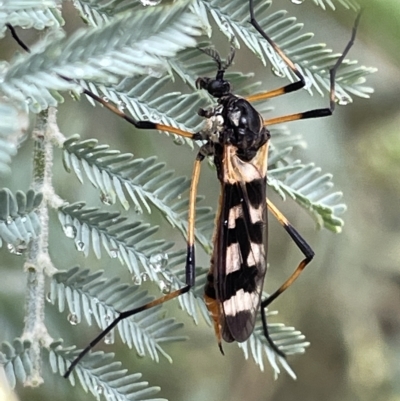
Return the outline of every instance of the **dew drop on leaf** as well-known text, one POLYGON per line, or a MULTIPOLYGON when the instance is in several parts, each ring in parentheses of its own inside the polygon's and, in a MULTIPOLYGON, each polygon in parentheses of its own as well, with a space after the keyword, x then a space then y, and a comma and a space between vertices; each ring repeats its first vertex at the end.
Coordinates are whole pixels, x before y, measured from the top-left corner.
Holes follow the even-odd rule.
POLYGON ((69 238, 75 238, 76 234, 76 229, 73 225, 69 224, 67 224, 63 226, 63 230, 65 235, 69 238))
POLYGON ((110 257, 114 259, 118 257, 118 249, 114 248, 116 249, 110 249, 110 257))
POLYGON ((183 145, 185 144, 185 140, 184 138, 179 136, 175 136, 173 140, 174 144, 178 145, 179 146, 183 145))
POLYGON ((161 1, 162 0, 140 0, 143 6, 154 6, 158 5, 161 1))
POLYGON ((284 78, 285 77, 285 73, 281 69, 274 66, 272 66, 271 70, 274 75, 280 78, 284 78))
POLYGON ((83 252, 85 249, 85 244, 81 241, 76 241, 75 244, 77 250, 83 252))
POLYGON ((22 255, 26 250, 27 249, 27 245, 25 241, 21 241, 18 245, 11 244, 7 244, 7 248, 10 253, 18 256, 22 255))
POLYGON ((162 293, 166 295, 170 293, 171 291, 171 283, 168 283, 162 280, 159 283, 160 291, 161 289, 162 293))
POLYGON ((109 333, 108 332, 104 338, 104 343, 108 345, 113 344, 114 342, 114 330, 111 330, 109 333))
POLYGON ((108 205, 112 205, 112 201, 111 197, 107 194, 106 195, 103 191, 100 195, 100 199, 103 204, 108 205))
POLYGON ((345 95, 343 95, 338 97, 337 102, 339 105, 343 105, 344 106, 352 102, 352 100, 349 96, 345 95))
POLYGON ((73 313, 69 313, 67 317, 67 318, 71 325, 77 325, 78 323, 78 319, 77 315, 73 313))
POLYGON ((150 256, 149 261, 149 266, 157 273, 162 271, 168 264, 168 254, 164 252, 162 253, 157 253, 150 256))

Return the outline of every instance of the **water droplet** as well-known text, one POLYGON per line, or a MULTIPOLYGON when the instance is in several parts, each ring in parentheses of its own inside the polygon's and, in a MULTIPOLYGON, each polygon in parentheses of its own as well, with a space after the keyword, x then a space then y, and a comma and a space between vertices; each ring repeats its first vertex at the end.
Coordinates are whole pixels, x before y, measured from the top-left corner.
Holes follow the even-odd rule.
POLYGON ((8 216, 6 219, 6 224, 9 225, 13 223, 13 220, 11 216, 8 216))
POLYGON ((102 100, 106 103, 110 102, 109 101, 109 98, 105 96, 101 98, 103 99, 102 100))
POLYGON ((75 238, 77 230, 76 229, 73 225, 69 224, 67 224, 63 226, 63 230, 65 235, 69 238, 75 238))
POLYGON ((177 197, 178 200, 181 200, 182 198, 182 194, 179 194, 177 197))
POLYGON ((113 344, 114 342, 114 330, 111 330, 109 333, 108 332, 104 338, 104 343, 108 345, 113 344))
POLYGON ((84 71, 83 69, 78 67, 74 69, 75 78, 79 79, 80 78, 84 76, 84 71))
POLYGON ((103 192, 101 192, 100 197, 101 202, 106 205, 112 205, 112 201, 111 197, 107 194, 106 194, 103 192))
POLYGON ((26 216, 24 216, 21 218, 21 222, 25 223, 27 220, 26 216))
POLYGON ((159 253, 151 255, 149 259, 149 266, 157 273, 162 271, 168 264, 168 254, 164 252, 165 253, 159 253))
POLYGON ((141 277, 142 282, 146 282, 149 278, 148 274, 147 273, 143 273, 142 272, 141 277))
POLYGON ((305 1, 303 0, 291 0, 292 3, 298 5, 303 3, 305 1))
POLYGON ((148 68, 145 68, 145 74, 153 77, 158 78, 162 76, 163 72, 161 69, 157 69, 159 70, 150 67, 146 67, 148 68))
POLYGON ((71 98, 75 101, 79 101, 79 96, 76 92, 72 91, 70 91, 68 92, 71 98))
POLYGON ((102 67, 107 67, 111 65, 113 61, 112 58, 108 57, 105 57, 99 61, 99 63, 101 66, 102 67))
POLYGON ((305 80, 305 84, 304 88, 305 90, 309 90, 311 88, 312 84, 312 80, 310 78, 306 77, 303 79, 305 80))
POLYGON ((140 208, 141 207, 136 205, 134 209, 134 210, 136 214, 140 214, 142 213, 142 209, 140 208))
POLYGON ((67 318, 71 325, 77 325, 78 323, 78 319, 77 315, 73 313, 69 313, 67 317, 67 318))
POLYGON ((178 145, 179 146, 183 145, 185 144, 185 140, 184 138, 179 136, 175 136, 173 140, 174 144, 178 145))
POLYGON ((102 394, 104 389, 103 388, 101 385, 97 385, 96 390, 97 394, 101 395, 102 394))
POLYGON ((337 100, 337 104, 345 106, 346 105, 350 103, 352 103, 352 98, 346 95, 340 95, 342 96, 338 96, 337 100))
POLYGON ((10 244, 12 243, 7 244, 7 248, 10 253, 18 256, 23 254, 27 249, 27 244, 26 242, 22 240, 17 244, 10 244))
POLYGON ((276 76, 280 78, 284 78, 285 76, 285 74, 283 70, 274 66, 272 66, 271 69, 272 73, 276 76))
POLYGON ((142 281, 141 278, 141 276, 139 275, 134 275, 133 277, 132 275, 132 280, 135 286, 136 285, 140 285, 142 281))
POLYGON ((169 294, 171 291, 171 287, 172 289, 171 283, 166 283, 165 281, 161 280, 159 283, 160 290, 161 290, 164 295, 169 294))
POLYGON ((161 119, 158 113, 154 112, 152 112, 150 116, 150 120, 156 123, 161 121, 161 119))
POLYGON ((122 101, 118 101, 117 103, 117 107, 119 111, 123 112, 126 107, 125 103, 122 101))
POLYGON ((52 303, 51 294, 51 292, 47 292, 46 297, 46 301, 50 303, 52 303))
POLYGON ((161 1, 162 0, 140 0, 143 6, 154 6, 158 5, 161 1))
POLYGON ((118 249, 116 248, 114 249, 110 249, 110 257, 113 258, 117 258, 118 256, 118 249))
POLYGON ((85 250, 85 246, 84 242, 80 241, 76 241, 75 244, 77 250, 83 252, 85 250))

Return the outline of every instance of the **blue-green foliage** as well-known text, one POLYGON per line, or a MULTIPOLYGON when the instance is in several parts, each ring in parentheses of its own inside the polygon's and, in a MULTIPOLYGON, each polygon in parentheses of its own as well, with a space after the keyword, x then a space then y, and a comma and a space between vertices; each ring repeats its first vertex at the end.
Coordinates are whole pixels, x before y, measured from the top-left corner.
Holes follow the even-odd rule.
MULTIPOLYGON (((0 12, 0 32, 5 35, 7 25, 47 31, 32 47, 30 53, 16 52, 12 59, 0 63, 0 174, 10 174, 12 158, 16 153, 27 126, 27 113, 38 113, 38 122, 30 138, 43 156, 34 161, 32 186, 36 190, 18 191, 14 196, 9 189, 0 189, 0 245, 6 245, 10 252, 27 255, 27 269, 33 280, 28 280, 26 325, 21 339, 3 343, 0 359, 12 388, 18 382, 29 384, 41 374, 41 348, 47 349, 51 371, 63 375, 71 362, 79 353, 74 347, 63 348, 62 341, 54 341, 44 323, 45 284, 51 282, 51 290, 47 297, 62 312, 67 309, 71 324, 95 324, 102 330, 123 310, 128 310, 144 304, 154 298, 139 287, 145 280, 153 281, 159 288, 160 296, 181 287, 185 281, 185 252, 174 250, 172 242, 159 238, 156 227, 146 221, 151 211, 158 210, 170 226, 186 236, 189 178, 178 176, 155 156, 142 159, 100 143, 97 138, 81 139, 78 134, 66 139, 57 129, 50 106, 58 107, 66 90, 79 98, 84 87, 135 119, 149 120, 190 132, 200 131, 202 122, 196 111, 214 104, 208 93, 194 91, 197 76, 215 73, 215 62, 194 47, 208 47, 213 40, 201 41, 200 34, 212 34, 211 23, 215 24, 234 46, 245 45, 278 75, 294 81, 294 75, 249 23, 248 2, 243 0, 198 0, 179 2, 166 6, 144 7, 139 0, 77 0, 72 3, 87 25, 67 37, 62 29, 63 23, 61 1, 41 0, 20 1, 4 0, 0 12), (109 257, 125 265, 135 281, 126 284, 118 278, 104 278, 102 272, 73 267, 66 271, 59 271, 58 261, 50 258, 48 251, 48 209, 56 209, 66 241, 74 241, 77 250, 87 257, 92 253, 99 259, 109 257), (62 148, 64 169, 74 174, 81 183, 91 183, 98 192, 104 207, 89 207, 85 199, 71 204, 68 199, 61 199, 51 186, 53 146, 62 148), (174 79, 186 85, 188 93, 164 92, 174 79), (112 205, 134 210, 144 221, 122 215, 112 205)), ((299 136, 292 136, 283 128, 273 128, 269 157, 268 184, 284 199, 290 197, 312 215, 320 226, 338 233, 343 225, 341 215, 345 210, 341 193, 333 190, 332 177, 313 165, 292 160, 291 151, 304 143, 299 136)), ((281 47, 305 75, 308 91, 326 94, 329 90, 329 70, 339 57, 322 44, 311 43, 313 34, 302 32, 303 25, 284 11, 271 11, 272 0, 255 1, 257 17, 261 26, 281 47)), ((159 389, 141 380, 141 373, 129 374, 111 354, 94 352, 87 355, 77 366, 69 380, 74 385, 77 377, 82 387, 97 399, 102 395, 108 400, 152 399, 159 389)), ((122 341, 139 354, 149 356, 157 362, 161 356, 171 360, 164 343, 184 340, 184 331, 175 332, 182 326, 173 318, 166 317, 160 305, 119 323, 117 330, 122 341)), ((346 59, 337 74, 337 100, 343 104, 351 101, 351 96, 368 97, 372 90, 365 85, 365 77, 374 71, 346 59)), ((241 345, 246 357, 250 355, 262 370, 266 358, 277 375, 281 367, 294 376, 286 361, 272 351, 259 324, 250 339, 241 345)), ((209 325, 210 320, 202 298, 202 288, 206 280, 207 267, 197 267, 196 288, 179 298, 180 306, 198 323, 199 313, 209 325)), ((269 324, 271 338, 287 354, 303 353, 308 344, 300 332, 280 324, 269 324)), ((202 197, 197 196, 195 241, 210 254, 214 211, 200 204, 202 197)), ((236 93, 243 95, 256 91, 260 83, 249 82, 253 74, 228 71, 225 77, 233 83, 236 93)), ((314 0, 315 4, 325 9, 340 4, 353 10, 358 8, 353 0, 314 0)), ((174 141, 194 147, 199 145, 170 134, 174 141)), ((105 341, 113 342, 113 333, 105 341)))

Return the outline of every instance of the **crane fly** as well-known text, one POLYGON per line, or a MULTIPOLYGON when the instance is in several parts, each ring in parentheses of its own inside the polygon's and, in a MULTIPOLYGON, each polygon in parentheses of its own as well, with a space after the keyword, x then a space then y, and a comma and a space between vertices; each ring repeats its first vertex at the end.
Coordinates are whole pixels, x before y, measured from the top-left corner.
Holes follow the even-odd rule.
MULTIPOLYGON (((265 120, 250 103, 272 98, 302 89, 306 84, 303 74, 270 37, 263 30, 255 18, 253 0, 249 0, 250 23, 271 46, 298 79, 294 82, 274 90, 254 94, 243 98, 233 94, 230 82, 224 79, 224 74, 233 62, 235 52, 233 48, 224 63, 215 49, 200 49, 215 61, 217 68, 216 78, 200 77, 195 81, 198 89, 205 90, 216 99, 216 105, 208 109, 200 109, 199 115, 205 119, 204 129, 196 133, 149 121, 136 121, 105 100, 83 87, 83 92, 139 129, 148 129, 165 131, 203 143, 198 152, 194 164, 189 194, 188 229, 187 239, 186 278, 184 286, 137 308, 123 312, 82 351, 69 367, 64 377, 68 377, 82 358, 122 320, 187 293, 195 284, 195 205, 201 162, 207 157, 213 158, 221 188, 213 241, 213 250, 204 293, 205 302, 213 321, 218 344, 223 354, 222 342, 245 342, 253 332, 258 311, 260 311, 264 334, 272 349, 280 356, 285 356, 269 336, 265 313, 266 307, 290 286, 314 257, 313 250, 284 216, 267 197, 266 186, 268 151, 270 137, 269 126, 291 121, 331 116, 335 107, 335 75, 354 42, 361 13, 356 18, 350 40, 330 72, 330 106, 265 120), (291 276, 271 295, 263 300, 261 295, 266 271, 267 241, 267 210, 275 217, 293 240, 304 256, 291 276)), ((8 25, 13 36, 25 50, 30 51, 20 40, 12 26, 8 25)), ((61 76, 64 80, 73 81, 67 77, 61 76)))

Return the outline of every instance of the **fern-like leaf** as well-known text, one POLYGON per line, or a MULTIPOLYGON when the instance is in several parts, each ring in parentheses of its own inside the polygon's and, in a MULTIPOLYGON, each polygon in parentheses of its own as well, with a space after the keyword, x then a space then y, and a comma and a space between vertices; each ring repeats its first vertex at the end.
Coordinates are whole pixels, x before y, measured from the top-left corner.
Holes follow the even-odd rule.
POLYGON ((89 24, 93 26, 98 26, 121 14, 128 12, 134 13, 143 9, 143 3, 139 0, 110 0, 106 2, 102 0, 75 0, 74 5, 80 13, 82 18, 89 24))
POLYGON ((11 173, 10 166, 12 157, 16 155, 18 144, 28 126, 28 121, 26 113, 23 112, 13 105, 9 104, 0 104, 0 175, 7 175, 11 173))
POLYGON ((27 1, 5 0, 1 3, 0 22, 0 37, 4 36, 6 29, 6 24, 10 24, 14 27, 19 26, 25 29, 33 28, 35 29, 42 30, 46 28, 55 28, 63 25, 64 21, 58 8, 58 1, 54 0, 33 0, 27 1))
POLYGON ((35 210, 40 204, 43 197, 41 193, 37 193, 30 189, 26 194, 21 191, 17 191, 15 197, 9 189, 4 188, 0 190, 0 246, 2 245, 2 241, 6 241, 8 249, 11 253, 20 254, 25 251, 28 243, 39 235, 41 228, 39 219, 35 210))
POLYGON ((32 364, 29 355, 29 351, 31 344, 29 341, 16 338, 11 345, 9 342, 3 342, 1 346, 0 357, 0 364, 4 366, 4 370, 9 384, 11 388, 15 387, 17 380, 22 383, 25 383, 27 377, 31 374, 32 368, 32 364))
MULTIPOLYGON (((143 207, 149 212, 151 211, 150 204, 159 209, 172 226, 177 227, 185 236, 187 228, 187 215, 188 199, 181 196, 190 187, 190 181, 185 177, 178 177, 171 180, 173 171, 164 171, 165 163, 156 163, 156 157, 145 159, 132 159, 132 154, 122 154, 118 151, 108 150, 108 145, 97 145, 97 140, 91 140, 79 141, 79 136, 75 135, 64 142, 64 165, 68 171, 73 170, 82 183, 83 177, 81 166, 92 184, 101 191, 101 197, 104 203, 112 204, 118 199, 125 208, 129 208, 129 202, 126 197, 124 190, 129 194, 137 212, 143 213, 143 207)), ((207 250, 211 249, 210 239, 202 233, 203 227, 210 227, 210 222, 214 218, 210 208, 197 207, 197 222, 196 237, 200 244, 207 250)))
MULTIPOLYGON (((141 380, 142 374, 138 373, 134 374, 127 374, 127 370, 121 368, 121 363, 113 361, 114 355, 113 353, 106 354, 101 351, 88 354, 84 360, 78 365, 68 379, 74 386, 77 377, 85 392, 90 392, 98 401, 102 395, 108 401, 129 401, 133 400, 154 401, 166 401, 165 399, 157 398, 152 397, 159 392, 161 388, 153 386, 149 387, 148 382, 141 380)), ((61 342, 55 342, 50 345, 49 356, 50 364, 54 373, 64 374, 73 359, 79 354, 79 350, 75 350, 75 347, 66 348, 62 348, 61 342)))
POLYGON ((341 202, 342 192, 331 192, 333 186, 331 174, 321 174, 321 169, 316 167, 311 163, 305 166, 297 162, 288 166, 272 168, 269 170, 268 183, 285 200, 287 194, 309 212, 314 218, 319 226, 322 226, 334 232, 340 232, 344 223, 340 217, 346 210, 346 205, 341 202))
MULTIPOLYGON (((321 86, 329 91, 329 69, 333 66, 340 55, 334 55, 331 50, 325 49, 325 45, 302 45, 314 36, 309 33, 300 33, 304 25, 297 23, 295 17, 286 17, 287 12, 282 10, 273 13, 267 12, 273 1, 260 0, 255 2, 255 14, 260 25, 263 29, 297 65, 308 81, 307 89, 311 91, 312 87, 322 94, 321 86)), ((292 81, 296 79, 293 73, 274 51, 264 38, 256 32, 249 22, 249 16, 248 3, 241 0, 196 0, 196 10, 200 13, 199 17, 205 19, 205 9, 211 15, 222 32, 229 37, 231 41, 237 36, 243 41, 248 48, 252 51, 266 64, 266 57, 271 64, 273 72, 278 76, 287 77, 292 81), (232 9, 237 10, 232 14, 232 9)), ((352 101, 350 93, 358 96, 369 97, 372 89, 363 85, 365 81, 365 76, 376 71, 376 69, 356 66, 356 62, 345 60, 338 70, 336 78, 336 91, 337 99, 343 103, 352 101)))
POLYGON ((11 98, 19 100, 29 99, 31 110, 37 112, 57 104, 62 98, 54 91, 72 89, 79 91, 81 87, 71 80, 79 79, 115 82, 118 77, 144 73, 158 75, 165 70, 164 58, 172 57, 180 50, 196 43, 193 37, 200 34, 198 19, 192 14, 186 12, 184 7, 175 7, 167 12, 162 6, 154 9, 143 9, 133 14, 126 15, 98 28, 79 30, 70 39, 48 37, 45 42, 33 48, 31 53, 24 57, 20 56, 11 63, 10 67, 3 76, 0 85, 0 90, 11 98), (61 77, 68 77, 67 81, 61 77))
MULTIPOLYGON (((290 367, 285 358, 282 358, 273 351, 265 337, 261 323, 260 318, 258 318, 259 325, 257 325, 252 334, 248 340, 237 345, 242 349, 247 360, 251 354, 254 361, 259 367, 262 372, 264 369, 264 357, 267 357, 269 364, 273 367, 276 378, 280 372, 280 364, 287 372, 287 373, 295 379, 296 375, 290 367)), ((288 356, 296 354, 303 354, 310 343, 305 341, 305 337, 301 332, 296 330, 292 327, 288 327, 283 324, 268 323, 268 332, 275 345, 288 356)), ((267 312, 267 318, 277 314, 276 312, 267 312)))
POLYGON ((313 0, 314 3, 319 6, 324 10, 328 7, 329 7, 333 10, 335 10, 335 3, 339 3, 345 7, 345 8, 355 10, 353 11, 358 11, 360 7, 359 7, 358 3, 354 0, 313 0))
MULTIPOLYGON (((51 287, 51 299, 52 303, 58 302, 59 311, 64 312, 66 301, 70 314, 68 319, 75 324, 80 323, 83 315, 90 326, 94 319, 99 328, 103 330, 115 319, 120 312, 142 306, 155 298, 150 296, 144 291, 140 291, 137 285, 120 284, 118 278, 110 279, 102 278, 102 272, 91 273, 87 270, 81 270, 76 267, 64 272, 56 273, 53 277, 51 287)), ((148 355, 158 363, 160 354, 172 363, 171 358, 160 345, 163 342, 182 341, 183 337, 170 334, 182 326, 172 318, 160 319, 163 312, 160 305, 124 320, 117 326, 120 337, 130 348, 134 347, 139 355, 148 355)), ((107 343, 113 342, 114 335, 112 331, 106 338, 107 343)))
MULTIPOLYGON (((157 232, 157 228, 138 222, 120 225, 126 220, 116 212, 108 212, 100 211, 96 208, 85 208, 83 202, 64 206, 59 209, 59 218, 66 236, 74 239, 77 249, 84 252, 87 257, 91 246, 97 258, 101 258, 101 246, 105 249, 111 258, 117 258, 122 264, 127 266, 136 283, 140 284, 142 280, 149 279, 156 282, 162 291, 169 291, 181 288, 185 285, 185 252, 166 251, 172 247, 173 243, 162 240, 149 240, 149 236, 157 232)), ((209 317, 202 299, 202 292, 205 282, 206 271, 202 270, 200 274, 204 280, 197 281, 200 285, 201 290, 196 297, 193 293, 186 294, 179 298, 180 306, 197 322, 197 306, 201 311, 203 316, 208 323, 209 317)))

